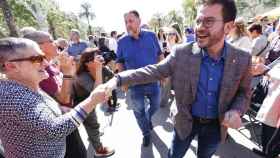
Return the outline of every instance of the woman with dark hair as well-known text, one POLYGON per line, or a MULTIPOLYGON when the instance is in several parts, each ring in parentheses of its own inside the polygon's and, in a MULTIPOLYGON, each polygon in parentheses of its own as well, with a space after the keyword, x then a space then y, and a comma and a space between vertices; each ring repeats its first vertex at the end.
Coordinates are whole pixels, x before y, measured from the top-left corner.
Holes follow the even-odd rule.
MULTIPOLYGON (((85 98, 89 96, 91 91, 105 80, 113 76, 113 73, 104 67, 103 66, 104 58, 98 54, 102 53, 97 49, 90 48, 85 50, 85 51, 81 56, 77 71, 75 80, 73 86, 74 91, 73 96, 75 106, 76 105, 85 98)), ((95 150, 95 157, 107 157, 113 155, 115 151, 103 146, 100 140, 100 135, 99 128, 100 126, 97 120, 97 115, 94 109, 89 115, 89 117, 83 122, 89 137, 89 140, 92 144, 95 150)))
MULTIPOLYGON (((163 52, 165 57, 169 55, 174 46, 178 45, 178 44, 182 43, 182 40, 177 30, 172 27, 171 26, 167 32, 167 45, 163 52)), ((162 84, 161 85, 161 99, 160 106, 163 107, 164 107, 170 104, 173 100, 173 95, 171 93, 172 86, 171 84, 171 80, 170 78, 166 78, 164 83, 162 84)))

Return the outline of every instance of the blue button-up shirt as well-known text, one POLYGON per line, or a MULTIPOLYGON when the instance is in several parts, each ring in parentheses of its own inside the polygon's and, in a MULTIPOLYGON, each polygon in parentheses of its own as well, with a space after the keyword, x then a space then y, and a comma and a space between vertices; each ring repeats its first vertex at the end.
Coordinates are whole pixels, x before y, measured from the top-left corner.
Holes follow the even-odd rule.
POLYGON ((132 36, 128 35, 125 36, 118 41, 117 55, 117 59, 116 61, 117 63, 121 63, 124 65, 124 69, 128 70, 131 69, 135 69, 143 67, 152 64, 156 64, 158 61, 159 57, 161 54, 161 50, 156 36, 153 32, 142 30, 141 31, 138 39, 133 38, 132 36))
POLYGON ((84 41, 82 41, 78 43, 71 43, 69 46, 68 51, 69 55, 74 56, 81 55, 86 48, 88 48, 88 44, 84 41))
POLYGON ((200 75, 198 84, 196 97, 195 101, 192 106, 192 115, 195 116, 203 118, 218 118, 218 107, 219 99, 220 85, 222 80, 224 67, 226 52, 226 43, 222 51, 221 55, 218 60, 216 60, 210 57, 206 50, 202 50, 202 60, 200 68, 200 75))

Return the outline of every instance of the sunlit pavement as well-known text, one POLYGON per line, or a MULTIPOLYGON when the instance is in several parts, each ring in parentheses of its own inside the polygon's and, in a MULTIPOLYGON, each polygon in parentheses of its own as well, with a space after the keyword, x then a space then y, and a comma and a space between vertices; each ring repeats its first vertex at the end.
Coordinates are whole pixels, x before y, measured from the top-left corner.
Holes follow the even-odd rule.
MULTIPOLYGON (((117 151, 111 158, 166 158, 167 153, 172 137, 172 126, 171 121, 169 115, 169 107, 160 108, 153 118, 154 131, 152 133, 152 144, 148 147, 142 147, 142 136, 140 130, 137 125, 135 118, 131 109, 125 102, 124 99, 119 99, 119 103, 121 103, 119 110, 112 115, 107 115, 104 111, 102 107, 97 107, 98 118, 101 125, 101 129, 99 129, 105 133, 101 138, 104 145, 112 147, 117 151)), ((216 158, 260 158, 252 152, 251 149, 258 146, 244 136, 245 135, 250 136, 250 132, 246 129, 242 131, 244 135, 236 130, 229 130, 230 136, 225 144, 221 145, 216 153, 213 157, 216 158)), ((87 135, 83 127, 81 127, 80 131, 86 146, 88 149, 88 154, 90 158, 94 157, 93 156, 93 150, 92 146, 88 143, 87 139, 87 135)), ((197 142, 194 140, 184 158, 196 158, 195 154, 197 142)))

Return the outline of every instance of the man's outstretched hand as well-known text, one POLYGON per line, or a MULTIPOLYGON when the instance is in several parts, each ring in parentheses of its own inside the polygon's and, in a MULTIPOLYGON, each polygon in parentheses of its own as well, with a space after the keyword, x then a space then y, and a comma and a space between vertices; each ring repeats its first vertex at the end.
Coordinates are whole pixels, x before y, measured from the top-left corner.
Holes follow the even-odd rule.
POLYGON ((223 121, 223 125, 225 125, 225 126, 230 128, 237 129, 241 127, 242 123, 240 115, 238 111, 234 110, 229 110, 231 111, 227 111, 225 114, 224 120, 223 121))
POLYGON ((112 91, 117 88, 117 82, 118 82, 116 77, 114 77, 111 79, 103 85, 104 87, 106 96, 109 97, 112 95, 112 91))

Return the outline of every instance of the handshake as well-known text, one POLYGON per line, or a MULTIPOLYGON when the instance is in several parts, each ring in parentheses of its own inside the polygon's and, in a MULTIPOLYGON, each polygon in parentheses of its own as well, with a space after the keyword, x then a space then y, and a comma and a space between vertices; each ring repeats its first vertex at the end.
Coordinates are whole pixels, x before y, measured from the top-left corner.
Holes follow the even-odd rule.
POLYGON ((117 88, 117 82, 118 82, 116 77, 113 77, 112 79, 105 83, 98 86, 91 92, 90 97, 93 104, 93 105, 97 105, 97 104, 106 102, 112 94, 112 91, 117 88))

